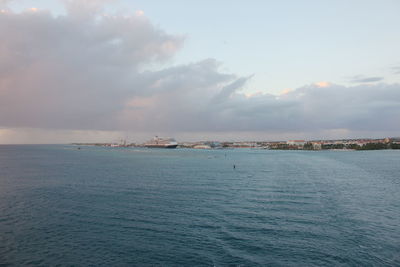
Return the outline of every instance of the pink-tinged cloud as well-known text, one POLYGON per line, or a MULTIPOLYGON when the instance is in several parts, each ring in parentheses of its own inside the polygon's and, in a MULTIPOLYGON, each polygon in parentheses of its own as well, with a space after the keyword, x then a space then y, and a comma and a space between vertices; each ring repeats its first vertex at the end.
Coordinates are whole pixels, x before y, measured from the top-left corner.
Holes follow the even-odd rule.
POLYGON ((321 88, 327 87, 331 85, 330 83, 325 81, 320 81, 322 82, 317 82, 314 84, 318 87, 322 87, 321 88))

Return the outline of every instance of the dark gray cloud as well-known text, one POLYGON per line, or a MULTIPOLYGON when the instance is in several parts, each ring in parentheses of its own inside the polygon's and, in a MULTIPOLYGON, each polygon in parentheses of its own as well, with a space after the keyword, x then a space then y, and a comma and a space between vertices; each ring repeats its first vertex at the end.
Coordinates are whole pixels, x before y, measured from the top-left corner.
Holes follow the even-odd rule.
POLYGON ((365 77, 361 75, 358 75, 353 77, 349 80, 353 83, 367 83, 383 81, 384 77, 365 77))
POLYGON ((148 132, 212 132, 273 131, 280 132, 321 131, 333 129, 347 129, 351 131, 400 131, 400 84, 362 84, 376 81, 382 81, 382 77, 358 77, 358 85, 349 87, 326 83, 320 83, 298 88, 282 95, 260 94, 248 96, 241 90, 251 77, 241 77, 220 71, 219 63, 213 59, 161 69, 155 72, 147 66, 169 60, 183 45, 183 37, 171 35, 156 27, 141 14, 128 17, 101 15, 101 5, 92 6, 88 0, 89 5, 77 7, 74 2, 68 2, 68 15, 56 17, 45 11, 31 11, 20 13, 0 12, 0 35, 2 39, 0 46, 0 128, 32 128, 66 130, 98 130, 148 132))

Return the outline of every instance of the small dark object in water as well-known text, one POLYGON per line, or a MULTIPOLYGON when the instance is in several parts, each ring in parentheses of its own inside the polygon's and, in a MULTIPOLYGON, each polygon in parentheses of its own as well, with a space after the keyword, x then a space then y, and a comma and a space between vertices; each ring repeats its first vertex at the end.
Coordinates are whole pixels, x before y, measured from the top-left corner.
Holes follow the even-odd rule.
POLYGON ((76 149, 80 150, 82 148, 79 147, 76 149))
POLYGON ((234 163, 233 168, 234 170, 236 167, 234 163))

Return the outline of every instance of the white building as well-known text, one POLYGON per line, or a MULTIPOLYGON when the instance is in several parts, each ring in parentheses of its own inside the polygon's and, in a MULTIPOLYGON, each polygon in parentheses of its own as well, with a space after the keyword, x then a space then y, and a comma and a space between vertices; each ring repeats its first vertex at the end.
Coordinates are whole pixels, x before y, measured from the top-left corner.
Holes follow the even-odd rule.
POLYGON ((286 142, 287 145, 294 146, 298 146, 303 147, 306 142, 304 141, 306 140, 290 140, 286 142))

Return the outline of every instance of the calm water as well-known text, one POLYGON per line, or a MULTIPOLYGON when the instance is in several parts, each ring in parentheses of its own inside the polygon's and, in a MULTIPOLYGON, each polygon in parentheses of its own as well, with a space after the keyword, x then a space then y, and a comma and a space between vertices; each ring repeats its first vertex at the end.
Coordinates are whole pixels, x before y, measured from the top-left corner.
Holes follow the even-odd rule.
POLYGON ((85 147, 80 150, 72 146, 0 146, 0 265, 70 265, 122 266, 129 265, 196 266, 313 265, 400 266, 400 151, 326 152, 248 150, 161 150, 85 147))

